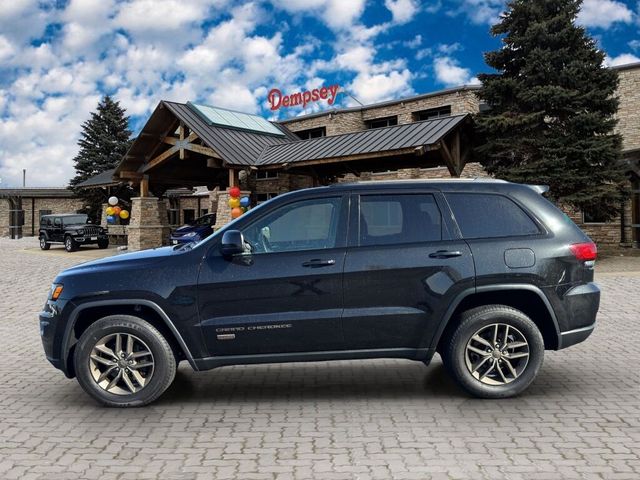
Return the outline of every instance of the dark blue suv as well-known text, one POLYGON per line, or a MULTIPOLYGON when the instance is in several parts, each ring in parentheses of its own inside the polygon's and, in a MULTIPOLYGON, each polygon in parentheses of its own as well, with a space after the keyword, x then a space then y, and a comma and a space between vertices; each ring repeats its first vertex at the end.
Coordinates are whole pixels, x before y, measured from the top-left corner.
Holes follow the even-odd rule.
POLYGON ((207 214, 198 218, 191 222, 176 229, 171 233, 170 242, 173 246, 179 243, 195 242, 199 242, 213 233, 213 228, 216 222, 216 214, 207 214))
POLYGON ((56 277, 39 322, 46 358, 69 377, 76 377, 84 390, 106 406, 144 406, 159 397, 173 381, 178 363, 184 359, 197 371, 225 365, 344 359, 399 358, 429 363, 436 351, 459 386, 476 397, 499 398, 517 395, 531 383, 541 367, 545 350, 559 350, 585 340, 594 329, 601 294, 593 278, 596 245, 563 213, 543 197, 544 188, 493 181, 416 181, 402 182, 345 184, 292 192, 260 205, 203 241, 121 255, 86 263, 63 271, 56 277))

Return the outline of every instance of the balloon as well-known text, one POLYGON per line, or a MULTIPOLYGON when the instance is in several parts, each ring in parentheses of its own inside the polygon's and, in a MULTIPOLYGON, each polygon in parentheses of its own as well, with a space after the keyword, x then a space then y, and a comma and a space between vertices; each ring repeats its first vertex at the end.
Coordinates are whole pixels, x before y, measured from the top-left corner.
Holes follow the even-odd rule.
POLYGON ((108 224, 114 224, 117 218, 111 215, 109 217, 108 215, 106 219, 108 224))
POLYGON ((113 196, 108 199, 108 201, 109 205, 114 206, 118 204, 118 198, 114 196, 113 196))
POLYGON ((240 207, 241 202, 240 199, 232 197, 231 197, 228 202, 229 206, 233 209, 234 208, 240 207))
POLYGON ((127 219, 129 216, 129 212, 126 210, 121 210, 119 214, 119 215, 121 219, 127 219))
POLYGON ((229 195, 234 198, 236 198, 240 197, 241 192, 240 188, 236 187, 232 187, 229 191, 229 195))
POLYGON ((242 212, 241 208, 237 207, 231 210, 231 215, 233 219, 237 218, 242 215, 243 212, 242 212))
POLYGON ((107 207, 105 211, 106 215, 109 216, 113 215, 114 211, 113 207, 107 207))
POLYGON ((117 216, 119 215, 122 210, 119 206, 115 206, 117 207, 113 207, 113 214, 117 216))
POLYGON ((243 207, 248 207, 250 204, 250 198, 247 196, 240 198, 240 205, 243 207))

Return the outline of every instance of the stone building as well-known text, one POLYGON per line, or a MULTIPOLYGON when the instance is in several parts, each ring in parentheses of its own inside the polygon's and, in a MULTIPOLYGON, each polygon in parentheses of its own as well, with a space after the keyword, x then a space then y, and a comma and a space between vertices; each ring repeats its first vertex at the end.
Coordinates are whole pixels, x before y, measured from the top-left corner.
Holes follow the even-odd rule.
MULTIPOLYGON (((269 122, 260 117, 192 103, 161 102, 152 114, 120 164, 106 181, 112 183, 126 182, 139 190, 140 195, 132 200, 131 223, 127 228, 130 249, 138 249, 159 245, 166 242, 170 226, 179 225, 204 214, 217 212, 217 227, 229 222, 228 187, 237 186, 252 197, 253 205, 285 192, 332 182, 401 179, 412 179, 485 176, 486 172, 472 159, 473 118, 483 107, 476 95, 478 86, 463 86, 406 98, 358 107, 326 110, 277 122, 269 122)), ((640 63, 617 67, 620 76, 618 130, 623 137, 623 167, 629 176, 633 196, 621 206, 621 214, 612 221, 605 222, 589 213, 566 208, 567 214, 599 244, 637 246, 640 238, 640 63)))

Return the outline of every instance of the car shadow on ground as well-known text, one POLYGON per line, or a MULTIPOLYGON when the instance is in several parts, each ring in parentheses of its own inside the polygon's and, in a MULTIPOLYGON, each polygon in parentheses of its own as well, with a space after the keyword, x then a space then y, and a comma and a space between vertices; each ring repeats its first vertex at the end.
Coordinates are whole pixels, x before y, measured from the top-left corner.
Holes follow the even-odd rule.
POLYGON ((173 384, 157 402, 163 404, 169 404, 223 400, 227 402, 236 400, 262 402, 297 399, 302 400, 330 400, 403 398, 446 397, 464 399, 465 395, 449 377, 439 362, 428 367, 416 362, 405 362, 389 364, 382 362, 324 362, 314 363, 224 367, 205 372, 193 372, 187 367, 180 368, 173 384))

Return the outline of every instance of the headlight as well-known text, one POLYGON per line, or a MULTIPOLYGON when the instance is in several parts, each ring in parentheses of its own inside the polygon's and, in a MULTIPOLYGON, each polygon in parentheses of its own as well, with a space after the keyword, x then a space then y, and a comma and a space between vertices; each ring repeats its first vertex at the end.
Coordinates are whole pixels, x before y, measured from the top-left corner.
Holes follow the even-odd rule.
POLYGON ((56 301, 60 296, 63 290, 63 285, 61 284, 52 284, 51 291, 51 300, 56 301))
POLYGON ((190 232, 186 234, 185 233, 184 237, 189 237, 189 238, 197 236, 199 234, 196 232, 190 232))

